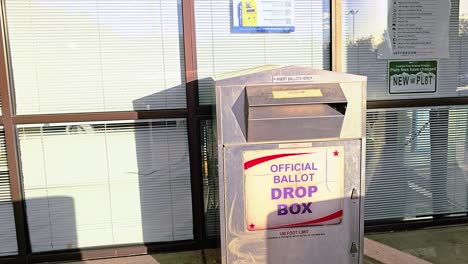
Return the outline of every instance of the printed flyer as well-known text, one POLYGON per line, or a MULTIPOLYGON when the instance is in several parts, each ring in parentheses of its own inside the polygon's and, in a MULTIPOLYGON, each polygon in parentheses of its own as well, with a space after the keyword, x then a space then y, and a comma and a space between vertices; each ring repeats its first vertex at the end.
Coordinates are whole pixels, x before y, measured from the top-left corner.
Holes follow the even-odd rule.
POLYGON ((244 166, 246 215, 245 224, 248 231, 317 225, 328 225, 341 223, 343 212, 344 174, 344 149, 341 145, 336 147, 308 148, 247 151, 243 153, 244 166))
POLYGON ((417 93, 435 93, 437 90, 437 63, 436 59, 431 61, 389 61, 389 93, 392 94, 417 93))
POLYGON ((294 0, 233 0, 232 14, 233 20, 233 32, 238 33, 286 33, 295 31, 294 20, 294 0))
POLYGON ((417 58, 422 59, 449 58, 449 31, 450 9, 451 5, 450 0, 388 0, 388 21, 385 42, 378 48, 378 59, 412 59, 417 58))

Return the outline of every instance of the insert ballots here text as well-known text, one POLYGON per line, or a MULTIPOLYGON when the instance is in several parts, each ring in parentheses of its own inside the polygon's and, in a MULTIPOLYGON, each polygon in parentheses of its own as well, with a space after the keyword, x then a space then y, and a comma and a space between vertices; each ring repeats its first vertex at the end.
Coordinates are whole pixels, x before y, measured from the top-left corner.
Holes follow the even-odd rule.
POLYGON ((247 151, 243 153, 245 186, 245 221, 247 230, 252 231, 281 228, 340 223, 343 214, 342 203, 344 184, 344 148, 340 146, 328 147, 285 149, 247 151))

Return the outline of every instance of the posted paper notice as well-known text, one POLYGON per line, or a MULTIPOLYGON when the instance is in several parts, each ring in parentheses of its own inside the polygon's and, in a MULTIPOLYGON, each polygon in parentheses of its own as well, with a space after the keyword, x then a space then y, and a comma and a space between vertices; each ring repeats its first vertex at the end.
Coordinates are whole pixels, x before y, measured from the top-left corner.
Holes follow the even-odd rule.
POLYGON ((294 0, 233 0, 232 14, 233 20, 233 32, 238 33, 255 33, 259 32, 270 33, 286 33, 295 31, 294 20, 294 0))
POLYGON ((378 48, 378 59, 407 59, 416 58, 420 59, 449 58, 449 30, 450 8, 450 0, 389 0, 388 5, 388 25, 384 43, 378 48))

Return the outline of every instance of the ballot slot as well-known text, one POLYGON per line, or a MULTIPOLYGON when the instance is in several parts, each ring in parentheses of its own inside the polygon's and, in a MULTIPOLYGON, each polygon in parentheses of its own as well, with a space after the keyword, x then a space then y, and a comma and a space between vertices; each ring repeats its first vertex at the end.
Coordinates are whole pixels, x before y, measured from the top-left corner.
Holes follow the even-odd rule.
POLYGON ((339 84, 334 82, 333 84, 287 85, 255 85, 246 87, 246 98, 245 102, 247 139, 248 142, 297 140, 339 137, 347 107, 347 100, 339 84))

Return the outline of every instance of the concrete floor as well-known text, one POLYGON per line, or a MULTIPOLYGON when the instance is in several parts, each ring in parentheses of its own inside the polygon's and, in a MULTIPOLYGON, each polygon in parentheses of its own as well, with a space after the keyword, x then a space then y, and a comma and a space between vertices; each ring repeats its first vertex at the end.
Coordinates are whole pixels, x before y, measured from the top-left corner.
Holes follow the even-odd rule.
POLYGON ((97 260, 83 261, 61 262, 41 263, 44 264, 60 264, 64 263, 69 264, 160 264, 153 257, 149 255, 144 255, 146 256, 139 256, 127 257, 108 259, 97 260))
MULTIPOLYGON (((385 252, 385 249, 377 248, 377 250, 365 250, 372 256, 366 256, 363 264, 390 264, 417 263, 410 259, 416 257, 420 259, 420 263, 453 264, 459 264, 468 263, 468 225, 443 227, 404 232, 395 232, 376 234, 368 234, 366 237, 376 242, 375 244, 388 248, 390 251, 385 252), (405 255, 410 257, 409 262, 402 261, 397 255, 405 255), (384 262, 378 261, 379 260, 384 260, 384 262)), ((159 264, 215 264, 220 263, 219 249, 208 249, 206 250, 160 254, 107 260, 103 260, 76 262, 68 263, 71 264, 159 264)))
MULTIPOLYGON (((213 250, 207 250, 209 251, 204 251, 209 253, 208 257, 206 257, 205 261, 199 257, 197 258, 191 258, 177 257, 171 258, 174 253, 166 254, 162 254, 154 255, 153 257, 158 260, 159 264, 179 264, 177 263, 186 264, 193 264, 191 263, 200 264, 220 264, 219 256, 216 256, 216 254, 219 254, 219 251, 214 251, 217 253, 213 254, 213 250)), ((382 264, 382 263, 372 259, 368 258, 364 259, 364 264, 382 264)), ((202 254, 198 252, 195 254, 199 256, 202 254)), ((186 254, 185 257, 189 257, 186 254)))
POLYGON ((460 225, 462 226, 457 226, 433 228, 407 232, 399 232, 367 235, 368 238, 428 261, 432 263, 443 264, 459 264, 468 263, 468 225, 460 225))
MULTIPOLYGON (((439 227, 413 231, 401 232, 395 232, 376 234, 370 234, 366 235, 367 238, 421 259, 421 262, 427 261, 428 263, 443 264, 468 264, 468 225, 460 225, 462 226, 439 227)), ((162 264, 188 263, 209 264, 220 263, 215 250, 205 251, 205 261, 201 252, 159 254, 152 256, 162 264)), ((403 264, 396 256, 393 261, 389 260, 382 262, 375 259, 386 259, 381 257, 386 252, 380 252, 375 256, 366 256, 364 260, 364 264, 403 264)))
POLYGON ((208 249, 204 250, 188 252, 183 252, 182 254, 176 253, 156 254, 152 256, 161 264, 171 264, 175 263, 186 264, 216 264, 221 263, 220 258, 220 253, 219 249, 208 249))

